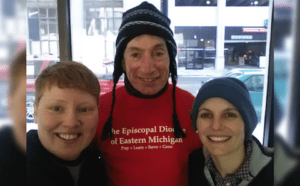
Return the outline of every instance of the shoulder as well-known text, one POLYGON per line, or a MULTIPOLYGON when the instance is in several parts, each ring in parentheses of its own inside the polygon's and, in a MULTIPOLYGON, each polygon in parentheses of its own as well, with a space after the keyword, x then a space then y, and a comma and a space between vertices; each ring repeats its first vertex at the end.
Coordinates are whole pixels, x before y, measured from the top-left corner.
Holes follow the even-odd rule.
POLYGON ((203 156, 204 158, 203 151, 203 147, 200 148, 195 150, 188 156, 191 158, 196 158, 200 156, 203 156))
POLYGON ((176 94, 177 94, 176 98, 189 99, 193 100, 194 102, 195 97, 189 92, 178 87, 176 87, 176 94))
POLYGON ((38 133, 37 130, 32 130, 28 131, 26 135, 27 137, 27 155, 31 155, 36 148, 40 146, 40 142, 38 137, 38 133))
POLYGON ((267 147, 262 145, 258 139, 256 137, 252 136, 252 147, 254 150, 258 150, 261 151, 262 154, 269 157, 273 157, 274 155, 274 148, 267 147))
POLYGON ((41 175, 43 171, 46 167, 50 168, 47 170, 49 170, 53 163, 51 161, 48 157, 46 151, 40 142, 40 139, 39 141, 37 130, 29 130, 31 131, 27 132, 27 149, 26 153, 27 167, 27 174, 36 173, 37 173, 40 175, 41 175))
POLYGON ((26 158, 24 154, 18 149, 15 142, 14 141, 13 132, 13 128, 10 126, 5 126, 0 129, 0 184, 1 186, 12 185, 21 185, 25 182, 26 178, 26 173, 25 175, 26 167, 26 158))
POLYGON ((1 152, 3 152, 8 148, 6 147, 12 146, 13 142, 13 131, 12 127, 8 126, 5 126, 0 129, 0 138, 1 136, 0 141, 1 139, 0 144, 0 153, 1 151, 0 155, 1 155, 5 154, 1 152))
POLYGON ((203 148, 199 148, 199 149, 193 151, 189 156, 189 162, 188 166, 189 172, 189 185, 207 185, 206 178, 204 174, 205 159, 203 153, 203 148))
POLYGON ((195 97, 189 92, 178 87, 176 87, 176 103, 182 107, 183 106, 185 106, 184 109, 189 109, 187 110, 191 109, 192 106, 195 99, 195 97))
POLYGON ((252 150, 250 162, 250 171, 254 178, 250 185, 257 185, 255 184, 264 185, 273 185, 274 181, 274 157, 273 159, 274 154, 274 150, 273 148, 265 147, 260 143, 258 139, 257 139, 253 136, 251 140, 252 140, 252 150))
POLYGON ((82 180, 85 180, 85 185, 93 185, 93 183, 97 182, 103 184, 101 185, 106 185, 107 175, 105 170, 104 163, 103 159, 99 157, 99 151, 93 150, 89 148, 87 148, 83 153, 85 160, 81 170, 80 176, 82 180))
MULTIPOLYGON (((101 95, 100 96, 99 98, 100 108, 104 106, 102 105, 110 105, 112 102, 112 91, 109 92, 101 95)), ((118 99, 121 95, 123 96, 126 91, 124 86, 116 88, 115 93, 116 99, 118 99)))
POLYGON ((203 152, 203 147, 202 147, 198 149, 193 151, 189 156, 189 168, 190 170, 197 169, 203 166, 204 166, 205 158, 203 152))

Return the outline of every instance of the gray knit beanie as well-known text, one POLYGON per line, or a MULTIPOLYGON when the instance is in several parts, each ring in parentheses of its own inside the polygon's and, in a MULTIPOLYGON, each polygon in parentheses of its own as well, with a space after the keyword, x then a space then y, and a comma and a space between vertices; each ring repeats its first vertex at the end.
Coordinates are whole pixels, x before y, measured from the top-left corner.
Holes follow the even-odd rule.
POLYGON ((243 119, 245 126, 246 133, 245 136, 245 141, 248 141, 252 136, 253 131, 256 127, 258 121, 256 113, 253 105, 251 99, 249 92, 247 88, 243 82, 235 78, 225 77, 227 78, 217 78, 210 81, 204 84, 200 89, 196 97, 193 105, 191 114, 193 130, 197 131, 196 122, 199 108, 204 101, 210 98, 217 97, 225 99, 237 108, 243 119))

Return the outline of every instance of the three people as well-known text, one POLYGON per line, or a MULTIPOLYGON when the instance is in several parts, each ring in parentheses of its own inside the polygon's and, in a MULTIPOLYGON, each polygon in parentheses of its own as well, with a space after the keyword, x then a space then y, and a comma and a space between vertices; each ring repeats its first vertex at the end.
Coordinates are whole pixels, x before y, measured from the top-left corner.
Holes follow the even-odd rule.
POLYGON ((170 20, 155 7, 147 2, 143 3, 125 12, 116 42, 115 66, 113 76, 114 86, 113 91, 100 97, 99 121, 97 132, 97 144, 105 163, 110 185, 165 185, 182 186, 188 184, 188 156, 192 151, 201 147, 201 143, 197 134, 190 125, 191 121, 189 114, 195 97, 186 91, 176 87, 177 74, 175 57, 177 53, 177 49, 170 26, 170 20), (114 88, 123 72, 125 76, 125 87, 114 88), (171 75, 172 85, 167 81, 171 75))
POLYGON ((27 135, 27 185, 98 185, 105 184, 106 177, 97 153, 91 151, 88 146, 96 134, 97 146, 101 153, 101 157, 104 161, 109 185, 226 185, 268 185, 273 183, 273 151, 262 146, 252 133, 257 123, 257 118, 247 89, 243 83, 238 80, 230 78, 224 78, 212 80, 201 87, 196 99, 189 93, 176 86, 177 74, 175 57, 177 53, 177 49, 170 26, 170 20, 151 4, 145 2, 129 10, 124 13, 116 44, 115 68, 113 76, 114 87, 112 92, 99 97, 100 89, 97 78, 84 66, 74 62, 60 63, 45 69, 36 81, 35 120, 39 127, 38 131, 30 131, 27 135), (125 87, 116 89, 116 85, 123 72, 125 76, 125 87), (172 85, 168 80, 171 75, 172 85))
POLYGON ((201 87, 196 97, 191 114, 193 129, 197 131, 201 140, 203 147, 195 151, 190 155, 189 164, 189 185, 226 185, 230 186, 241 185, 274 185, 274 180, 273 149, 262 146, 260 143, 252 134, 257 124, 257 117, 247 87, 240 80, 233 78, 218 78, 208 82, 201 87))
POLYGON ((95 137, 98 119, 98 114, 100 87, 97 77, 86 67, 80 63, 72 62, 62 62, 48 67, 40 74, 36 80, 35 85, 36 90, 34 107, 35 121, 38 125, 38 130, 32 130, 27 133, 27 185, 32 185, 67 186, 94 185, 106 185, 106 179, 102 163, 102 159, 99 159, 99 154, 88 146, 95 137))

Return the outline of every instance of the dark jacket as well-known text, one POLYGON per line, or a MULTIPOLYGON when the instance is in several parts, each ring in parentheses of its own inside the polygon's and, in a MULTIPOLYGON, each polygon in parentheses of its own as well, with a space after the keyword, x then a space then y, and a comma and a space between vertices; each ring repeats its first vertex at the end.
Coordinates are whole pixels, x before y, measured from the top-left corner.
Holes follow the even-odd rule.
MULTIPOLYGON (((252 151, 250 159, 250 163, 249 167, 251 176, 250 181, 243 180, 238 186, 245 186, 247 185, 252 186, 263 185, 265 186, 270 185, 274 185, 274 160, 273 156, 274 154, 273 149, 262 146, 258 140, 254 137, 252 137, 252 151)), ((189 185, 213 186, 215 185, 213 181, 210 173, 207 167, 205 167, 205 157, 203 153, 203 147, 199 149, 192 152, 189 157, 189 185)))
MULTIPOLYGON (((28 186, 75 186, 74 180, 72 177, 70 172, 66 166, 62 166, 54 162, 50 154, 41 144, 36 130, 32 130, 27 133, 27 168, 26 166, 27 172, 26 177, 28 186)), ((87 148, 82 153, 84 160, 80 170, 80 173, 78 181, 78 186, 106 185, 106 173, 105 175, 102 159, 99 159, 98 153, 94 152, 87 148)))
POLYGON ((6 126, 0 129, 0 186, 17 186, 24 185, 25 179, 26 181, 26 173, 25 175, 26 167, 26 159, 25 155, 17 146, 14 139, 12 127, 8 126, 6 126))

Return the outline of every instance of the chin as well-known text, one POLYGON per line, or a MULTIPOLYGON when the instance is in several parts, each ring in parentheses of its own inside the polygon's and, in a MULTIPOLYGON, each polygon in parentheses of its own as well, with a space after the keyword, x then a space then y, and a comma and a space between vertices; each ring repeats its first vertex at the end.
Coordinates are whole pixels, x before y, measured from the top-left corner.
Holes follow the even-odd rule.
POLYGON ((215 152, 209 153, 213 156, 218 157, 224 156, 228 154, 228 152, 222 152, 218 151, 220 152, 215 152))

